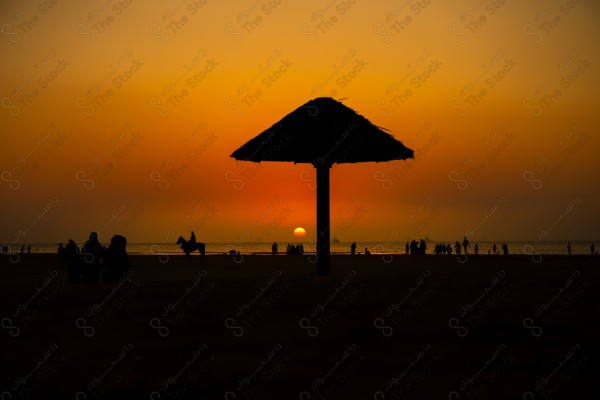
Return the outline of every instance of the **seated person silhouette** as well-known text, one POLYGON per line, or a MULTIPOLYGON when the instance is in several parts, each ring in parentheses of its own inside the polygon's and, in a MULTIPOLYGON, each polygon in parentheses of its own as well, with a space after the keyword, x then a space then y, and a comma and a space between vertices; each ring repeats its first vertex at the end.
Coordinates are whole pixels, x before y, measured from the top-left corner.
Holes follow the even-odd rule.
POLYGON ((103 283, 115 283, 123 279, 126 279, 127 275, 130 270, 130 261, 126 249, 126 237, 119 235, 114 235, 111 240, 111 244, 106 251, 104 260, 105 268, 103 276, 103 283))

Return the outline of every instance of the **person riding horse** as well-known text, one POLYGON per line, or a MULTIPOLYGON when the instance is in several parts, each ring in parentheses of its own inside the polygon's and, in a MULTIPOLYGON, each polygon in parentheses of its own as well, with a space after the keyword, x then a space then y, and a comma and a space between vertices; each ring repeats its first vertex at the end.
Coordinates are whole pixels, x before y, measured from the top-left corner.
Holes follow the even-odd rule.
POLYGON ((185 259, 187 262, 191 262, 191 257, 190 253, 197 250, 201 253, 201 263, 205 262, 204 261, 205 249, 205 243, 197 242, 193 231, 191 237, 187 242, 181 235, 176 243, 176 244, 180 245, 181 249, 185 252, 185 259))

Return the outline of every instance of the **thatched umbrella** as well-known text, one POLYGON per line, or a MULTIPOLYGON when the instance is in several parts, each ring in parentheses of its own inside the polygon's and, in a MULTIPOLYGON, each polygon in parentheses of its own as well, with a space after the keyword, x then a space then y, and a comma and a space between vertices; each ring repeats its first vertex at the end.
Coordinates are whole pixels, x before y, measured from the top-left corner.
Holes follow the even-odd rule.
POLYGON ((322 97, 309 101, 292 112, 268 129, 246 143, 230 156, 237 160, 258 162, 265 161, 282 161, 313 164, 317 171, 317 274, 328 274, 330 270, 330 211, 329 188, 329 169, 336 163, 380 162, 413 158, 413 152, 393 137, 342 103, 331 98, 322 97))

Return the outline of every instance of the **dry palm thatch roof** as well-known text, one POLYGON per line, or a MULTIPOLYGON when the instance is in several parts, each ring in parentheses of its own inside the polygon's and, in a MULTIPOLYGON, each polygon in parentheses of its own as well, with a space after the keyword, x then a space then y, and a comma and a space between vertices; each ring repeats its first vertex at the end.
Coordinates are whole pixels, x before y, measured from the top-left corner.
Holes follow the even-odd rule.
POLYGON ((336 163, 380 162, 413 158, 413 151, 405 146, 391 135, 373 124, 364 117, 342 103, 331 98, 324 97, 311 100, 290 113, 268 129, 249 141, 233 153, 232 157, 238 160, 259 162, 264 161, 285 161, 297 163, 310 163, 316 166, 331 166, 336 163))

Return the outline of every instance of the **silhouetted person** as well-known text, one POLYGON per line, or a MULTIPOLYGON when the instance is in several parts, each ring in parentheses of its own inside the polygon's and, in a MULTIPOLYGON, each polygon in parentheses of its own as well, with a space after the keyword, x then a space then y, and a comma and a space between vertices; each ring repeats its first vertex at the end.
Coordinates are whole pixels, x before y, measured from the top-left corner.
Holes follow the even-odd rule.
POLYGON ((479 248, 477 242, 474 247, 474 251, 475 255, 478 255, 479 248))
POLYGON ((272 247, 272 255, 277 255, 278 253, 278 244, 275 242, 273 242, 272 247))
POLYGON ((441 244, 436 244, 435 249, 435 253, 436 255, 445 254, 446 252, 446 246, 447 245, 439 243, 441 244))
POLYGON ((356 248, 357 246, 355 242, 354 241, 351 245, 351 255, 355 255, 356 251, 356 248))
POLYGON ((448 243, 446 247, 448 255, 451 255, 452 253, 452 246, 448 243))
POLYGON ((114 283, 126 278, 127 274, 130 270, 130 261, 126 249, 126 237, 119 235, 114 235, 111 240, 111 243, 105 253, 104 260, 105 269, 103 277, 103 282, 108 283, 114 283))
POLYGON ((196 242, 196 237, 194 232, 192 230, 190 238, 188 243, 191 244, 195 244, 196 242))
POLYGON ((466 236, 465 235, 462 243, 465 255, 466 254, 468 254, 468 248, 470 245, 470 243, 466 236))
POLYGON ((410 253, 411 255, 418 254, 418 246, 417 242, 413 239, 410 244, 410 253))
POLYGON ((595 247, 593 243, 590 246, 591 255, 595 255, 595 247))
POLYGON ((31 253, 31 247, 29 244, 27 248, 28 255, 32 254, 31 253))
POLYGON ((365 255, 371 255, 371 254, 367 247, 365 247, 365 255))
POLYGON ((441 252, 443 254, 447 254, 447 248, 445 244, 440 244, 441 252))
POLYGON ((502 246, 503 253, 504 255, 508 255, 509 253, 508 249, 508 245, 505 243, 503 243, 502 246))
POLYGON ((286 255, 291 255, 291 245, 292 244, 288 243, 286 249, 286 255))
POLYGON ((459 242, 457 240, 455 243, 455 251, 457 255, 460 255, 461 253, 461 246, 459 242))
POLYGON ((409 248, 410 250, 409 242, 406 242, 405 249, 405 254, 409 254, 409 248))
POLYGON ((22 245, 20 251, 21 255, 24 255, 25 247, 23 246, 22 245))
POLYGON ((64 252, 65 260, 67 265, 68 283, 74 284, 75 283, 81 283, 81 269, 80 258, 77 246, 73 240, 69 239, 69 240, 64 252))
POLYGON ((569 255, 571 255, 571 242, 569 241, 567 245, 568 256, 569 255))
POLYGON ((84 244, 82 253, 83 259, 82 267, 83 269, 83 283, 98 283, 100 279, 102 265, 101 258, 103 254, 103 249, 98 240, 98 234, 95 232, 91 232, 88 241, 84 244))
POLYGON ((426 242, 422 239, 420 239, 420 242, 418 250, 419 254, 420 254, 424 255, 426 252, 426 242))
POLYGON ((497 247, 495 243, 494 243, 492 247, 493 253, 495 256, 497 252, 497 247))

